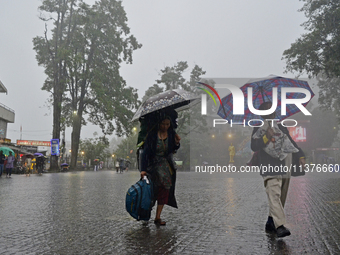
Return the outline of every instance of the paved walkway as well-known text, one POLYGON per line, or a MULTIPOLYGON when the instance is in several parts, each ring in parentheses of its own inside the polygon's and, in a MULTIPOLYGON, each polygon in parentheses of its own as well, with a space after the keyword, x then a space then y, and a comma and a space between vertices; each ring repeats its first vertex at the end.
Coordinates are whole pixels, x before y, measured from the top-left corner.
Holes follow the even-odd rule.
POLYGON ((292 232, 291 236, 280 239, 265 233, 264 226, 268 211, 266 196, 261 177, 256 174, 240 174, 179 172, 176 190, 179 209, 165 208, 162 216, 167 222, 166 227, 156 227, 151 221, 147 224, 133 220, 125 210, 125 194, 128 188, 139 179, 139 174, 135 171, 119 174, 113 171, 100 171, 98 172, 82 172, 45 174, 41 176, 34 175, 29 178, 21 175, 14 175, 10 180, 3 176, 0 180, 0 254, 340 254, 340 173, 311 173, 305 176, 292 179, 286 206, 287 226, 292 232))

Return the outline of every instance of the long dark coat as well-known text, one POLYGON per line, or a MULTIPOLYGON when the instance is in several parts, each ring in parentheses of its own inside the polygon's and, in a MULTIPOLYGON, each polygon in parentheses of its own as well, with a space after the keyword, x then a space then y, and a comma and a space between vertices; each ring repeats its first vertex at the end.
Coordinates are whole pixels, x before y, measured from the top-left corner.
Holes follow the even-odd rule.
MULTIPOLYGON (((149 176, 151 176, 151 180, 156 184, 156 175, 154 167, 153 168, 155 154, 157 143, 157 131, 155 128, 155 131, 148 134, 144 146, 143 152, 141 156, 141 162, 140 171, 146 171, 149 176)), ((178 150, 180 146, 175 144, 175 134, 176 134, 174 130, 169 128, 168 131, 168 147, 167 156, 168 160, 173 160, 171 155, 178 150)), ((167 205, 177 208, 177 204, 175 196, 176 173, 176 169, 172 169, 173 173, 171 177, 172 185, 169 192, 169 196, 167 205)), ((156 201, 157 195, 157 190, 158 190, 156 185, 154 185, 154 202, 156 201)), ((173 165, 169 161, 170 166, 173 165)))

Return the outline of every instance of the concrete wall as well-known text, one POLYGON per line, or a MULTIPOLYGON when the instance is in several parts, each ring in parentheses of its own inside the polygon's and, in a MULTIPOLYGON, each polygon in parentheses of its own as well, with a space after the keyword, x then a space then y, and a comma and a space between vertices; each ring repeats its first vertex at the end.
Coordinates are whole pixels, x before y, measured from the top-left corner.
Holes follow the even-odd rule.
POLYGON ((14 123, 15 118, 15 114, 13 110, 9 108, 4 105, 0 104, 0 138, 6 138, 7 132, 7 123, 14 123))
POLYGON ((6 138, 7 130, 7 122, 1 119, 0 120, 0 138, 6 138))
POLYGON ((14 123, 15 117, 15 115, 14 110, 11 109, 2 104, 0 104, 0 119, 4 120, 9 123, 14 123))

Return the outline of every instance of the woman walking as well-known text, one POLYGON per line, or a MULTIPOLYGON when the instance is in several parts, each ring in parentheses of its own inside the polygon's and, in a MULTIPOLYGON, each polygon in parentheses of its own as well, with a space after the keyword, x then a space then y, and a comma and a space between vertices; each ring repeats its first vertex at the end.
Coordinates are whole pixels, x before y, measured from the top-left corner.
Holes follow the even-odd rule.
POLYGON ((146 175, 150 176, 154 184, 154 204, 157 200, 157 208, 154 223, 162 226, 166 225, 166 222, 161 220, 161 213, 165 204, 177 208, 177 205, 174 193, 175 189, 176 175, 176 168, 172 156, 180 146, 180 139, 179 135, 175 133, 173 121, 170 116, 163 115, 163 116, 156 126, 150 130, 146 136, 144 147, 144 151, 141 156, 141 175, 142 179, 146 175))
POLYGON ((7 158, 6 171, 7 175, 5 176, 11 178, 12 168, 13 170, 13 164, 15 160, 14 155, 13 157, 11 150, 9 153, 9 156, 7 158))

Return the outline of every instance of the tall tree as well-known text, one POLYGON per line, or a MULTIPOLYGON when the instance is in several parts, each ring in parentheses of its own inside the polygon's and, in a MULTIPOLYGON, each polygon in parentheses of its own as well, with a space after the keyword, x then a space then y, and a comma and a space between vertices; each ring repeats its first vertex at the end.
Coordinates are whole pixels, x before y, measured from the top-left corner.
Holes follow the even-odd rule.
MULTIPOLYGON (((44 67, 47 77, 42 88, 42 89, 51 93, 50 101, 52 102, 53 108, 53 130, 52 139, 60 139, 61 123, 61 114, 63 95, 66 85, 66 77, 65 50, 69 46, 72 36, 71 29, 71 24, 73 17, 74 9, 79 1, 75 0, 44 0, 39 8, 42 13, 40 19, 46 22, 52 20, 54 27, 51 31, 51 39, 48 38, 47 24, 44 35, 33 38, 34 50, 37 52, 36 57, 39 65, 44 67), (43 15, 44 12, 46 16, 43 15)), ((57 156, 53 156, 51 162, 51 169, 57 169, 57 156)))
POLYGON ((308 20, 301 25, 309 32, 304 34, 293 43, 290 48, 284 51, 283 58, 286 62, 286 71, 297 71, 300 75, 306 73, 310 76, 319 78, 320 94, 319 103, 325 108, 335 110, 338 115, 340 114, 338 100, 339 94, 340 62, 340 1, 336 0, 332 1, 322 0, 301 0, 306 3, 299 11, 304 12, 308 20))
MULTIPOLYGON (((90 6, 79 0, 76 10, 72 10, 73 16, 69 15, 64 19, 70 24, 72 37, 67 46, 63 50, 64 72, 65 76, 64 97, 62 104, 62 112, 67 125, 72 127, 72 144, 71 167, 75 167, 78 153, 81 128, 88 121, 100 126, 104 134, 111 134, 115 131, 119 135, 131 131, 129 120, 132 116, 132 112, 136 107, 138 96, 135 89, 126 86, 124 79, 119 75, 119 69, 122 62, 132 63, 132 52, 141 47, 134 36, 130 34, 126 14, 120 1, 110 0, 101 0, 90 6)), ((68 35, 65 30, 64 36, 68 35)))

